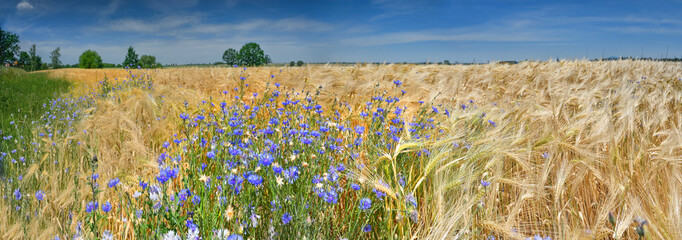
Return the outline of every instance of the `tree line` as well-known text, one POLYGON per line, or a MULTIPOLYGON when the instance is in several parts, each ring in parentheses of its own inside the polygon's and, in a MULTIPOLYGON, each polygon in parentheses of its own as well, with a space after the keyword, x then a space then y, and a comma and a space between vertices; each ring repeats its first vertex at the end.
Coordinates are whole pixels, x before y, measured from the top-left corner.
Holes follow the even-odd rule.
MULTIPOLYGON (((32 45, 28 52, 24 51, 20 51, 19 40, 19 36, 11 32, 5 31, 0 28, 0 63, 7 66, 12 66, 22 68, 28 71, 74 67, 83 68, 112 68, 117 67, 140 68, 158 68, 163 66, 157 60, 155 56, 147 55, 139 56, 135 51, 132 45, 129 47, 125 56, 125 60, 120 64, 103 63, 101 56, 96 51, 88 49, 81 54, 77 64, 68 65, 61 62, 61 50, 59 46, 51 52, 49 62, 43 62, 40 56, 36 52, 36 44, 32 45)), ((231 66, 235 65, 244 66, 259 66, 271 64, 272 60, 256 42, 250 42, 243 45, 239 51, 232 48, 225 50, 222 56, 223 62, 231 66)), ((298 60, 297 62, 291 61, 290 66, 303 66, 305 62, 298 60)))

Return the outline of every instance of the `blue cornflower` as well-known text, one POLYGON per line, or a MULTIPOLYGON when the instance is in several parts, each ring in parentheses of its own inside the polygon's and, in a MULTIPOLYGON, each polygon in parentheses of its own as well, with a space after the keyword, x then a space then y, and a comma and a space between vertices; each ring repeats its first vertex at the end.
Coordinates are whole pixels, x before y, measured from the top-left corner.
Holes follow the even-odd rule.
POLYGON ((355 132, 358 134, 363 134, 365 129, 365 127, 361 126, 356 126, 355 128, 355 132))
POLYGON ((352 189, 357 191, 361 189, 361 188, 358 184, 352 183, 351 186, 352 189))
POLYGON ((185 120, 189 119, 189 115, 186 113, 181 113, 180 116, 181 119, 185 120))
POLYGON ((106 202, 102 205, 102 209, 105 213, 109 213, 107 212, 111 211, 112 207, 111 203, 108 201, 106 202))
POLYGON ((376 198, 380 199, 378 200, 383 200, 383 197, 387 194, 375 188, 374 190, 373 188, 373 192, 376 194, 376 198))
POLYGON ((228 236, 226 240, 243 240, 243 237, 241 235, 237 234, 233 234, 229 236, 228 236))
POLYGON ((298 179, 299 175, 298 167, 296 166, 292 166, 288 169, 283 171, 284 178, 290 183, 292 183, 298 179))
POLYGON ((108 187, 113 188, 111 187, 115 187, 120 181, 119 178, 114 178, 116 179, 111 179, 108 184, 108 187))
POLYGON ((264 166, 270 166, 274 160, 274 158, 271 154, 267 153, 261 153, 263 154, 259 154, 259 163, 264 166))
POLYGON ((549 157, 549 153, 545 152, 542 154, 543 159, 544 158, 548 158, 549 157))
POLYGON ((14 192, 15 199, 17 200, 21 200, 22 196, 22 195, 20 191, 20 189, 16 189, 14 192))
POLYGON ((95 180, 99 178, 99 174, 95 174, 97 173, 94 174, 91 176, 92 180, 95 180))
POLYGON ((372 229, 371 225, 370 224, 366 224, 363 228, 363 231, 366 233, 370 232, 372 229))
POLYGON ((167 141, 166 140, 163 144, 164 149, 165 148, 168 148, 170 145, 171 144, 167 141))
POLYGON ((292 221, 292 218, 290 214, 288 213, 284 213, 281 218, 283 224, 286 225, 291 221, 292 221))
POLYGON ((192 199, 193 204, 197 205, 201 202, 201 198, 197 195, 194 195, 194 197, 192 199))
POLYGON ((212 151, 208 151, 210 152, 207 152, 206 156, 211 159, 213 159, 215 157, 215 153, 212 151))
POLYGON ((486 187, 490 185, 491 183, 491 182, 483 180, 481 180, 481 185, 484 187, 486 187))
POLYGON ((283 168, 278 165, 276 165, 276 164, 272 166, 273 172, 276 174, 281 174, 283 170, 283 168))
POLYGON ((371 208, 372 202, 369 198, 361 198, 359 207, 361 210, 366 210, 371 208))
POLYGON ((89 213, 90 213, 94 211, 98 208, 98 203, 96 202, 90 201, 86 206, 86 212, 89 213))
POLYGON ((494 127, 496 127, 496 123, 493 121, 492 120, 488 120, 489 123, 494 127))
POLYGON ((417 207, 417 203, 415 197, 411 193, 407 195, 406 196, 405 201, 408 203, 412 204, 415 208, 417 207))
POLYGON ((39 201, 43 201, 44 199, 44 192, 42 190, 38 190, 35 195, 36 199, 39 201))
POLYGON ((393 83, 397 86, 398 86, 402 85, 402 81, 398 80, 395 80, 393 83))
POLYGON ((143 190, 145 190, 148 185, 148 183, 143 182, 145 181, 139 180, 139 186, 142 187, 143 190))
POLYGON ((339 163, 341 164, 338 164, 337 169, 337 171, 342 172, 345 170, 345 165, 343 163, 339 163))
POLYGON ((263 181, 263 178, 255 174, 251 174, 247 177, 247 181, 253 185, 255 186, 259 186, 263 181))

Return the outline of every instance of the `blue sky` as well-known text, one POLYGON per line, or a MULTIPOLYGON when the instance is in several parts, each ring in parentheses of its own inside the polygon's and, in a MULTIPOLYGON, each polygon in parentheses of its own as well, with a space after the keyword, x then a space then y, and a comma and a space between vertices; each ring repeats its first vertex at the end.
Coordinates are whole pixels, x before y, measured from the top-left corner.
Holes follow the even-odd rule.
POLYGON ((134 46, 136 53, 153 55, 164 64, 206 63, 220 61, 225 48, 239 49, 246 42, 257 42, 275 62, 287 62, 300 59, 307 62, 347 61, 352 62, 415 62, 448 60, 455 62, 564 58, 593 58, 615 56, 660 57, 668 52, 668 57, 682 57, 682 0, 656 1, 494 1, 384 0, 362 1, 347 0, 307 1, 177 0, 123 0, 101 1, 77 0, 1 0, 0 5, 0 27, 19 34, 22 50, 26 51, 34 43, 45 62, 54 48, 61 47, 62 63, 75 63, 82 52, 88 49, 96 50, 107 63, 119 63, 123 61, 128 46, 134 46))

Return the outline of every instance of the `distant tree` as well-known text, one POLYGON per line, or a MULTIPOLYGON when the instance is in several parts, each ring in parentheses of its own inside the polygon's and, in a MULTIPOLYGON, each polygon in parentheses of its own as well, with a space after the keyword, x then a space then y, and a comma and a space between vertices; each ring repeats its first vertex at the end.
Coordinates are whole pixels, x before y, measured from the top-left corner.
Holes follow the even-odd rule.
POLYGON ((11 32, 5 31, 0 28, 0 64, 9 63, 13 63, 16 61, 16 57, 19 55, 20 47, 18 44, 19 42, 19 37, 15 34, 11 32))
POLYGON ((45 70, 50 69, 47 67, 49 67, 47 63, 42 63, 40 70, 41 68, 41 70, 45 70))
POLYGON ((227 64, 231 66, 237 64, 239 64, 239 54, 235 49, 231 48, 230 48, 226 50, 225 51, 222 57, 223 61, 227 64))
POLYGON ((298 67, 299 65, 299 67, 304 65, 304 62, 302 60, 298 60, 296 64, 298 67))
POLYGON ((96 51, 88 50, 87 49, 79 58, 79 67, 82 68, 102 68, 103 66, 102 60, 100 56, 96 51))
POLYGON ((18 63, 17 65, 25 70, 27 70, 29 69, 30 57, 28 53, 24 51, 20 51, 18 63))
POLYGON ((156 57, 149 55, 143 55, 140 57, 139 64, 142 68, 156 68, 161 66, 161 64, 156 62, 156 57))
POLYGON ((139 65, 139 61, 138 56, 134 50, 132 46, 131 45, 128 49, 127 54, 123 63, 123 66, 127 66, 135 68, 139 65))
POLYGON ((450 61, 449 60, 445 60, 444 59, 443 64, 448 65, 450 65, 450 61))
POLYGON ((61 54, 60 53, 60 47, 58 47, 53 51, 51 52, 51 56, 50 56, 52 64, 52 68, 55 69, 59 68, 62 64, 62 63, 59 58, 60 58, 61 54))
POLYGON ((267 65, 272 63, 272 59, 267 55, 265 55, 265 64, 267 65))
POLYGON ((257 43, 250 42, 244 45, 240 50, 238 54, 239 64, 243 65, 252 66, 259 66, 265 64, 267 55, 264 54, 264 52, 257 43))
POLYGON ((296 65, 296 62, 295 61, 291 61, 289 66, 291 66, 292 67, 296 65))
POLYGON ((40 70, 42 66, 42 62, 41 57, 36 54, 36 46, 37 45, 33 44, 29 51, 29 57, 30 55, 29 62, 29 67, 30 71, 33 71, 40 70))

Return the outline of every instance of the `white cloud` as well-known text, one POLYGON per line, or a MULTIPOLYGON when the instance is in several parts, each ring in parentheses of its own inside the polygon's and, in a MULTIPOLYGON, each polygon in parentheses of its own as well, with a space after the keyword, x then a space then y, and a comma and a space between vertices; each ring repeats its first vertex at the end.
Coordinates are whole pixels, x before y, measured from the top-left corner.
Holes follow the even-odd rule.
POLYGON ((551 41, 560 40, 554 34, 548 31, 522 30, 507 29, 500 27, 482 28, 465 28, 443 29, 434 29, 415 31, 388 33, 349 38, 341 40, 342 43, 355 46, 372 46, 432 41, 470 41, 493 42, 528 42, 551 41))
POLYGON ((30 3, 24 0, 17 4, 16 8, 19 10, 29 10, 34 8, 30 3))
POLYGON ((196 16, 170 16, 158 19, 144 20, 130 18, 115 20, 98 30, 109 31, 129 32, 165 36, 174 36, 186 38, 192 34, 219 34, 231 32, 250 32, 259 31, 282 32, 329 32, 335 29, 334 25, 327 23, 304 18, 286 18, 274 20, 268 19, 254 19, 239 23, 210 24, 202 22, 200 17, 196 16))

